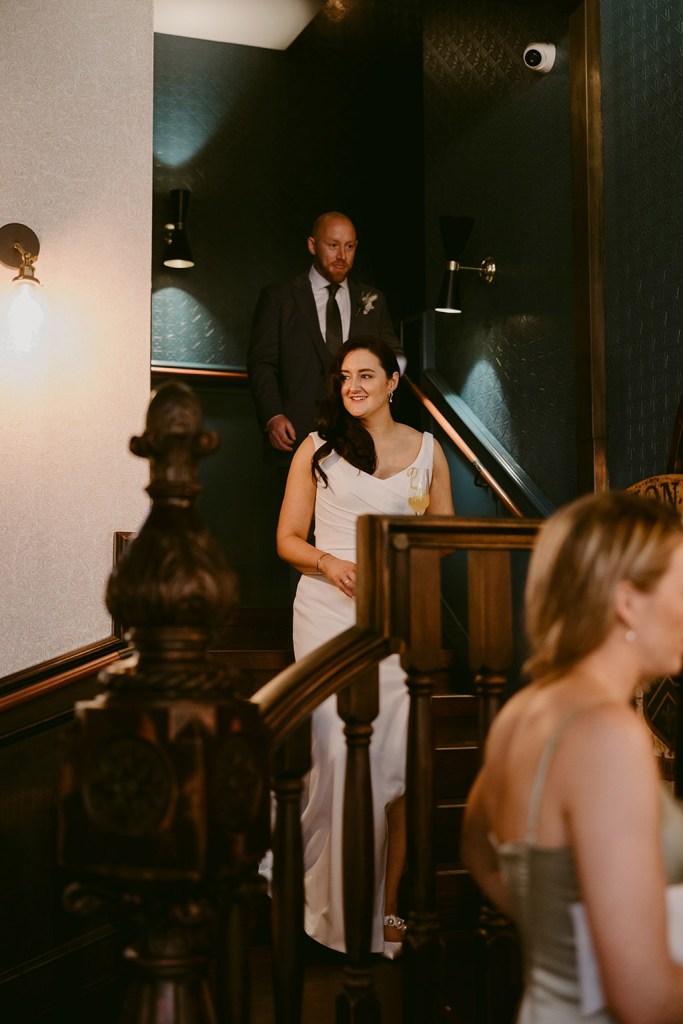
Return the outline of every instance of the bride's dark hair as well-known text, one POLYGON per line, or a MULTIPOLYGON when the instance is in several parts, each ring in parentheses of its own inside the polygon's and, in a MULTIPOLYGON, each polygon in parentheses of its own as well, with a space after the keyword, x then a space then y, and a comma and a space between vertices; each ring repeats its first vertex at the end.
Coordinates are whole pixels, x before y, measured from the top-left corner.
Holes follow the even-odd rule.
POLYGON ((341 395, 341 371, 344 360, 351 351, 366 350, 376 356, 389 380, 394 373, 399 373, 399 368, 394 350, 383 340, 369 336, 360 336, 348 340, 339 350, 333 360, 329 374, 325 394, 321 402, 317 419, 317 430, 324 443, 315 451, 312 461, 312 472, 314 479, 319 478, 327 485, 327 477, 320 463, 334 450, 353 466, 370 474, 374 473, 377 465, 377 458, 373 438, 360 421, 351 416, 345 409, 341 395))

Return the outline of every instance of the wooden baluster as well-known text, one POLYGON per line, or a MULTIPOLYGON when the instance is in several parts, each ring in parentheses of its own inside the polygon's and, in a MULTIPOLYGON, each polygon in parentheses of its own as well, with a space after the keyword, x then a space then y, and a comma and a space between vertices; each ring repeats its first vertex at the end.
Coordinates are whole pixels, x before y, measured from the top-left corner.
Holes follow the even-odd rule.
POLYGON ((304 937, 303 918, 304 894, 303 849, 300 812, 303 777, 310 768, 311 723, 309 718, 276 752, 274 786, 276 817, 273 846, 274 855, 272 891, 272 936, 275 1013, 277 1024, 299 1024, 301 1017, 303 985, 303 945, 304 937))
POLYGON ((379 701, 377 667, 359 678, 338 695, 338 711, 344 722, 347 745, 347 762, 345 782, 343 836, 344 906, 345 938, 348 961, 345 969, 343 991, 337 998, 336 1024, 380 1024, 380 1006, 374 991, 369 959, 374 905, 374 844, 373 801, 369 752, 372 732, 372 722, 378 715, 379 701))
MULTIPOLYGON (((469 550, 468 555, 468 608, 470 664, 474 671, 479 717, 479 744, 482 749, 492 721, 501 707, 503 691, 508 682, 513 657, 511 580, 509 550, 469 550)), ((514 929, 509 920, 485 900, 481 908, 479 923, 479 938, 481 946, 477 984, 478 1021, 488 1024, 512 1020, 520 989, 521 978, 518 946, 514 929), (495 990, 491 984, 493 977, 496 981, 495 990)))
POLYGON ((410 570, 407 590, 409 607, 409 646, 404 656, 410 700, 406 780, 407 844, 409 891, 408 927, 404 955, 404 1008, 406 1024, 430 1024, 440 1019, 439 982, 441 951, 439 940, 439 919, 436 910, 434 850, 434 748, 431 700, 436 684, 434 671, 440 663, 441 641, 441 614, 438 585, 442 552, 437 549, 411 549, 409 557, 410 570), (427 594, 434 594, 437 600, 425 600, 427 594))
POLYGON ((215 971, 216 1011, 218 1019, 226 1024, 249 1024, 250 1014, 249 906, 250 899, 259 887, 258 876, 239 892, 227 911, 220 943, 222 954, 219 959, 220 968, 215 971))
POLYGON ((405 946, 404 1005, 406 1024, 431 1024, 439 1019, 439 987, 440 947, 438 938, 439 924, 435 898, 435 874, 433 844, 434 812, 434 762, 431 699, 435 683, 433 675, 409 671, 407 681, 411 697, 409 721, 406 792, 408 869, 410 884, 410 908, 405 946))
POLYGON ((513 658, 512 629, 512 606, 509 550, 469 550, 468 555, 468 621, 470 665, 474 671, 479 705, 479 742, 482 747, 491 723, 501 705, 503 691, 508 681, 508 674, 513 658))

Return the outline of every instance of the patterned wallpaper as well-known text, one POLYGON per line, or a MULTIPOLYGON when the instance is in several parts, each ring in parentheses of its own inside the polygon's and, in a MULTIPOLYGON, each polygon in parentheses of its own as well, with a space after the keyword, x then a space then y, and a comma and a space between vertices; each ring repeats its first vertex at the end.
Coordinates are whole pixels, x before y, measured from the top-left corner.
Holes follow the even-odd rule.
MULTIPOLYGON (((463 274, 464 314, 438 318, 438 367, 551 500, 559 503, 575 494, 575 398, 572 338, 567 16, 558 4, 486 0, 349 0, 329 4, 287 53, 158 36, 155 57, 155 175, 153 277, 153 350, 156 360, 243 366, 252 309, 260 286, 306 267, 305 237, 311 220, 322 208, 342 207, 356 219, 360 233, 359 271, 388 292, 395 317, 418 311, 433 301, 445 260, 437 224, 440 214, 474 217, 474 230, 463 256, 469 264, 491 254, 499 265, 495 284, 485 288, 474 274, 463 274), (198 266, 188 273, 161 270, 161 235, 170 187, 192 188, 188 227, 198 266), (525 69, 521 55, 528 42, 548 40, 559 46, 556 68, 546 77, 525 69)), ((670 0, 602 0, 608 360, 609 465, 613 484, 625 484, 663 469, 682 385, 679 297, 681 275, 683 26, 670 0)))
POLYGON ((253 309, 261 286, 300 272, 310 264, 305 242, 313 219, 325 209, 341 209, 355 220, 359 236, 358 273, 387 291, 395 317, 421 308, 423 292, 422 201, 421 24, 419 0, 349 0, 328 4, 286 52, 157 35, 155 49, 153 316, 153 358, 159 361, 243 367, 253 309), (185 186, 193 191, 186 225, 197 266, 186 272, 161 267, 163 223, 167 218, 168 190, 185 186))
POLYGON ((486 287, 475 273, 461 273, 463 311, 460 316, 437 314, 437 357, 439 368, 471 408, 553 502, 569 499, 576 490, 573 351, 572 346, 568 62, 566 17, 552 10, 484 0, 427 0, 425 17, 424 50, 427 300, 436 298, 445 259, 437 219, 443 215, 473 217, 475 224, 462 261, 475 266, 486 256, 494 256, 498 269, 494 283, 486 287), (526 69, 521 56, 529 42, 555 42, 559 52, 552 73, 544 75, 526 69))
POLYGON ((680 5, 667 0, 604 0, 602 11, 603 110, 605 169, 609 467, 613 486, 625 486, 666 470, 667 456, 683 384, 683 339, 681 335, 681 283, 683 279, 683 23, 680 5))
POLYGON ((4 130, 0 158, 3 222, 27 222, 42 242, 37 271, 44 286, 32 296, 18 295, 8 270, 0 267, 0 458, 4 482, 0 498, 2 586, 0 590, 0 677, 107 637, 111 622, 103 602, 104 586, 112 565, 113 532, 137 529, 146 510, 145 466, 128 452, 128 438, 142 428, 149 394, 149 283, 147 277, 151 229, 152 0, 123 0, 115 5, 93 4, 87 0, 28 0, 20 5, 4 5, 2 17, 3 58, 0 64, 4 130), (33 299, 32 320, 18 320, 19 300, 33 299))

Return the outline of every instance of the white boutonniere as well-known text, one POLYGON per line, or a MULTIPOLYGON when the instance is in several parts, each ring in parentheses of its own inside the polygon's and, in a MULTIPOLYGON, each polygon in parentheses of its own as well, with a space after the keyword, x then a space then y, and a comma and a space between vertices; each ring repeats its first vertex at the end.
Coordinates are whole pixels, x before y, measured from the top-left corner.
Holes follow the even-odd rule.
POLYGON ((357 312, 366 315, 374 309, 374 305, 379 296, 375 293, 366 292, 361 294, 357 312))

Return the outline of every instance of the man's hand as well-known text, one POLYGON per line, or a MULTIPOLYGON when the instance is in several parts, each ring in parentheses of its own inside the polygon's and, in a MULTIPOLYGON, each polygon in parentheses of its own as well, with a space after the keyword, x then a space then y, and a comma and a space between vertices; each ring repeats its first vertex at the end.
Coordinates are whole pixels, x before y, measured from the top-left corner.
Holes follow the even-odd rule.
POLYGON ((278 414, 269 420, 266 428, 269 441, 275 449, 288 452, 292 452, 296 439, 296 434, 292 422, 283 414, 278 414))

